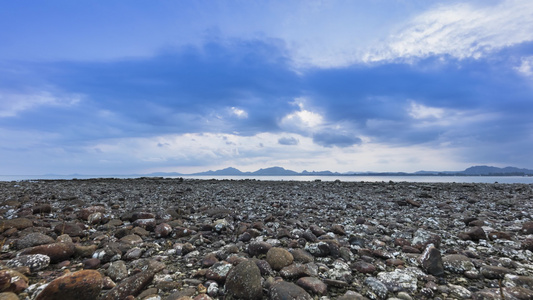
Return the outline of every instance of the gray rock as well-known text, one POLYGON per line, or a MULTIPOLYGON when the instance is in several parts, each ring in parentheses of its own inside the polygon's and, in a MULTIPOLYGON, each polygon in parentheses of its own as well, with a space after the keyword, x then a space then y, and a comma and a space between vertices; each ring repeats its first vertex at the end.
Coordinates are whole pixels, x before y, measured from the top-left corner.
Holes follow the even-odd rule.
POLYGON ((42 233, 37 232, 33 232, 25 235, 15 241, 15 248, 19 250, 40 245, 48 244, 53 243, 55 242, 53 238, 49 236, 42 233))
POLYGON ((11 268, 21 267, 22 266, 29 267, 31 272, 34 272, 46 268, 50 263, 50 257, 46 255, 40 254, 33 254, 31 255, 23 255, 16 257, 12 259, 7 262, 7 266, 11 268))
POLYGON ((443 262, 440 251, 431 244, 430 243, 420 257, 420 262, 422 267, 426 273, 437 276, 442 276, 444 273, 444 267, 443 262))
POLYGON ((377 279, 383 283, 384 283, 388 290, 394 293, 402 291, 413 292, 417 291, 417 285, 418 281, 416 275, 407 270, 403 269, 397 269, 391 272, 381 272, 377 275, 377 279))
POLYGON ((367 277, 364 282, 373 293, 380 299, 385 299, 388 293, 388 289, 386 285, 384 283, 373 277, 367 277))
POLYGON ((269 292, 271 300, 285 300, 289 299, 300 300, 312 300, 313 298, 302 288, 296 284, 284 281, 279 281, 281 282, 276 282, 270 287, 269 292))
POLYGON ((319 279, 314 277, 301 277, 296 283, 296 284, 308 291, 314 294, 321 295, 325 295, 327 292, 327 285, 319 279))
POLYGON ((231 269, 227 275, 225 287, 229 295, 239 299, 262 299, 262 294, 261 277, 260 270, 254 262, 250 260, 246 260, 231 269))

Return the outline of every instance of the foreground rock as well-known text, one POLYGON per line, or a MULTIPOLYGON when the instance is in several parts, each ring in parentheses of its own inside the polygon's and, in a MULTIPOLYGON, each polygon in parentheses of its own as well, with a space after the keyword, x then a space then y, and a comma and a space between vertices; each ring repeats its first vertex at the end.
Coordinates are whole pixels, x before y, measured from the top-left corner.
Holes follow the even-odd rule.
POLYGON ((97 298, 102 288, 102 284, 103 282, 102 277, 99 272, 92 270, 84 270, 67 274, 56 279, 49 283, 37 296, 34 300, 93 300, 97 298))

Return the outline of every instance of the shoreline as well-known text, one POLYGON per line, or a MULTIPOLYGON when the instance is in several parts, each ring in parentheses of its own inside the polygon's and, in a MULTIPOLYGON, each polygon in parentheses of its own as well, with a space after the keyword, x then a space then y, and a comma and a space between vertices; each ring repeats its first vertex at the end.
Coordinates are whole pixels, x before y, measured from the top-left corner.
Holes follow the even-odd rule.
MULTIPOLYGON (((96 178, 72 180, 34 180, 0 183, 0 231, 3 242, 1 261, 4 270, 17 268, 27 277, 26 287, 15 292, 20 297, 33 297, 44 283, 60 280, 67 270, 75 275, 98 277, 103 288, 97 292, 104 299, 115 296, 120 289, 140 299, 222 299, 239 291, 234 285, 244 284, 257 292, 257 298, 273 299, 286 288, 304 298, 324 295, 329 299, 386 299, 390 297, 420 299, 483 297, 521 294, 533 298, 533 188, 531 184, 310 181, 285 181, 145 178, 127 179, 96 178), (49 256, 38 266, 25 266, 18 258, 31 255, 49 256), (231 279, 244 266, 259 270, 259 277, 231 279), (139 290, 127 284, 139 274, 147 276, 139 290), (68 247, 69 255, 57 257, 53 247, 68 247), (96 270, 92 274, 81 270, 96 270)), ((88 288, 72 285, 72 290, 88 288)))

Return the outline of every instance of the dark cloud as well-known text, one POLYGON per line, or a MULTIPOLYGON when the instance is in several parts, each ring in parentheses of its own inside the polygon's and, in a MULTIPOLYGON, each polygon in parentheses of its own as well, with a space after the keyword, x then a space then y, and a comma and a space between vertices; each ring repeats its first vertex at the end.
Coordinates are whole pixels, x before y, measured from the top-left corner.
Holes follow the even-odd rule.
POLYGON ((282 145, 297 145, 299 144, 299 140, 293 137, 283 137, 279 139, 278 138, 278 143, 282 145))
POLYGON ((363 142, 361 139, 355 136, 348 134, 339 133, 333 132, 327 132, 322 132, 313 134, 313 142, 322 146, 327 147, 334 147, 332 146, 341 147, 349 147, 355 145, 359 145, 363 142))

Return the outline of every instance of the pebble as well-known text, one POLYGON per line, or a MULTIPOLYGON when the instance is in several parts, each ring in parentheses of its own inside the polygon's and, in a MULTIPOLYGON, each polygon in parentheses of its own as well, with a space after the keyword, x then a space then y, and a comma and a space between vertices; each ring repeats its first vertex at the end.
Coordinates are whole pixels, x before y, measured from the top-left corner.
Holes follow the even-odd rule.
POLYGON ((227 276, 225 286, 228 294, 240 299, 262 299, 261 272, 255 263, 250 260, 246 260, 231 269, 227 276))
POLYGON ((294 260, 293 255, 287 250, 283 248, 273 247, 267 252, 266 260, 272 268, 273 269, 277 271, 281 270, 284 267, 288 266, 292 264, 294 260))
POLYGON ((35 272, 43 269, 47 267, 50 263, 50 258, 48 255, 38 254, 32 254, 28 255, 22 255, 17 257, 10 260, 6 263, 7 266, 12 268, 21 267, 25 266, 29 268, 31 272, 35 272))
POLYGON ((271 300, 283 300, 287 299, 304 300, 309 300, 313 299, 304 289, 297 285, 293 283, 284 281, 280 281, 275 283, 270 287, 269 292, 271 300))

